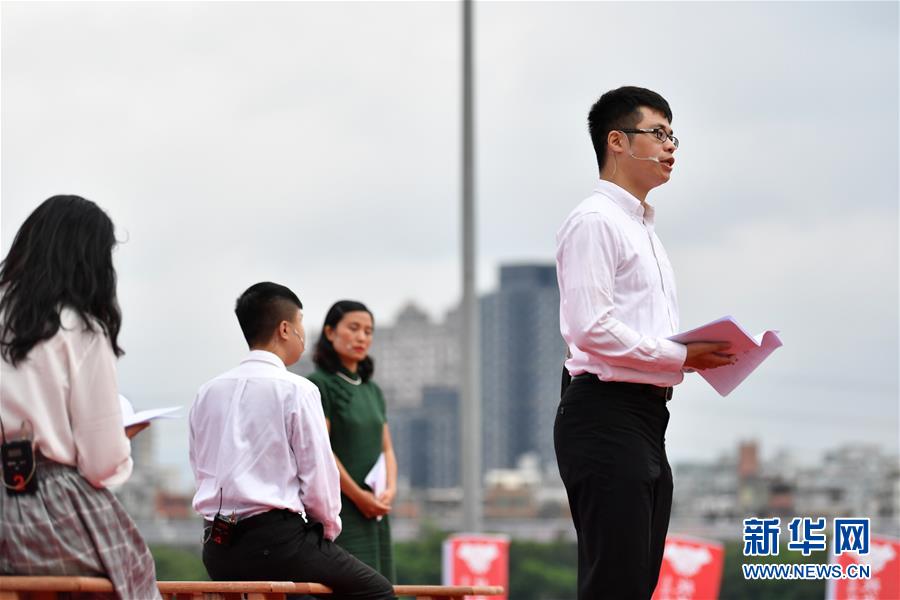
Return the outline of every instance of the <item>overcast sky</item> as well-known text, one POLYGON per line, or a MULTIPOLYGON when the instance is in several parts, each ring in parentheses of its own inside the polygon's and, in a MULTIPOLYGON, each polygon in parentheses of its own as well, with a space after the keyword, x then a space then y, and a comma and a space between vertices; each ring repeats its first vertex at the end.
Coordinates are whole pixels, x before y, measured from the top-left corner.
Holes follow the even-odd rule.
MULTIPOLYGON (((459 301, 460 7, 455 3, 2 3, 2 254, 27 214, 53 193, 76 193, 106 208, 124 242, 116 251, 123 322, 120 388, 140 408, 190 403, 199 384, 238 362, 246 350, 232 312, 235 296, 257 280, 274 280, 294 288, 305 304, 309 337, 314 340, 329 304, 342 297, 362 298, 385 324, 411 299, 438 317, 459 301)), ((594 185, 597 170, 586 129, 586 111, 602 92, 628 83, 650 87, 669 99, 681 145, 672 181, 648 197, 658 210, 657 228, 676 269, 684 329, 730 313, 753 332, 780 328, 785 345, 750 380, 724 400, 695 376, 677 389, 667 441, 671 461, 711 459, 743 439, 759 439, 765 454, 787 446, 804 458, 846 442, 871 442, 898 451, 898 6, 897 2, 503 3, 476 6, 478 251, 480 290, 493 289, 499 263, 553 260, 556 227, 594 185)), ((155 425, 161 461, 188 474, 186 420, 155 425)))

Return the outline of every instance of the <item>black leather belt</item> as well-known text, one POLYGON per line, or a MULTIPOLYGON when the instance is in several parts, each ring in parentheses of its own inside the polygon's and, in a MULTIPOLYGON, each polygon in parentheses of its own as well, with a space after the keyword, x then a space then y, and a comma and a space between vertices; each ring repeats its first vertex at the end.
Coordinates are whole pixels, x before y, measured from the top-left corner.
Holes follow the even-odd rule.
MULTIPOLYGON (((302 520, 309 526, 307 518, 300 514, 287 509, 275 509, 248 517, 238 519, 235 525, 235 531, 240 531, 248 529, 254 529, 263 526, 271 525, 273 523, 288 520, 298 519, 302 520)), ((206 519, 203 527, 207 530, 212 527, 212 522, 206 519)))
POLYGON ((604 381, 599 379, 596 374, 588 373, 583 373, 572 377, 572 381, 590 380, 593 384, 612 389, 633 394, 642 394, 669 401, 673 395, 673 387, 662 387, 651 384, 646 384, 630 382, 610 381, 604 381))

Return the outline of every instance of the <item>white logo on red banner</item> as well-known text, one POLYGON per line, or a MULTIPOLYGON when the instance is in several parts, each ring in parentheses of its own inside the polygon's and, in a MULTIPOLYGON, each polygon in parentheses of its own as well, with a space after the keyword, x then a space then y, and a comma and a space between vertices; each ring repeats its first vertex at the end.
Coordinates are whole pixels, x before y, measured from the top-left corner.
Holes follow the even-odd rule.
POLYGON ((502 596, 467 596, 467 600, 492 600, 508 598, 508 583, 509 568, 508 564, 509 540, 507 536, 487 535, 454 535, 445 540, 443 547, 443 584, 463 586, 502 586, 507 592, 502 596))
POLYGON ((667 536, 659 580, 653 596, 653 600, 713 600, 718 598, 724 561, 724 550, 722 544, 717 542, 679 536, 667 536))
POLYGON ((474 543, 464 542, 459 545, 457 549, 458 556, 464 561, 468 568, 473 574, 480 575, 486 574, 490 569, 495 559, 499 556, 500 552, 497 545, 493 543, 474 543))
POLYGON ((895 600, 900 598, 900 539, 872 536, 869 553, 862 556, 855 552, 845 552, 833 559, 846 572, 847 566, 856 564, 869 565, 871 569, 871 577, 867 579, 842 579, 829 581, 827 597, 831 600, 895 600))

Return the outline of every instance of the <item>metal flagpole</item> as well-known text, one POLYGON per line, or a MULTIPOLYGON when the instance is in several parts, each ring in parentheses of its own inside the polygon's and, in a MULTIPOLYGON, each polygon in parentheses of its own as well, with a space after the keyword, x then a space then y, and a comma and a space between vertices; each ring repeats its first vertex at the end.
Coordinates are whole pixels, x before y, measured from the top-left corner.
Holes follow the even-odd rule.
POLYGON ((472 0, 463 0, 463 56, 462 139, 462 283, 463 290, 461 339, 462 393, 461 443, 463 502, 463 529, 470 532, 478 532, 482 529, 481 458, 482 437, 481 422, 479 310, 476 292, 474 180, 475 182, 474 139, 472 0))

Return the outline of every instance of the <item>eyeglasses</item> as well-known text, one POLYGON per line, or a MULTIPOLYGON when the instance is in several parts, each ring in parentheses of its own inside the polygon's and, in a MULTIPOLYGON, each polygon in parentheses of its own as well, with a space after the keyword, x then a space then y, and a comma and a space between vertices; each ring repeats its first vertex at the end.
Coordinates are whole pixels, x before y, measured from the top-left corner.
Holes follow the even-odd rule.
POLYGON ((653 134, 659 142, 664 143, 667 139, 672 141, 676 149, 679 147, 679 142, 678 138, 668 133, 661 126, 656 128, 648 129, 633 128, 627 129, 620 129, 619 131, 626 133, 644 133, 653 134))

